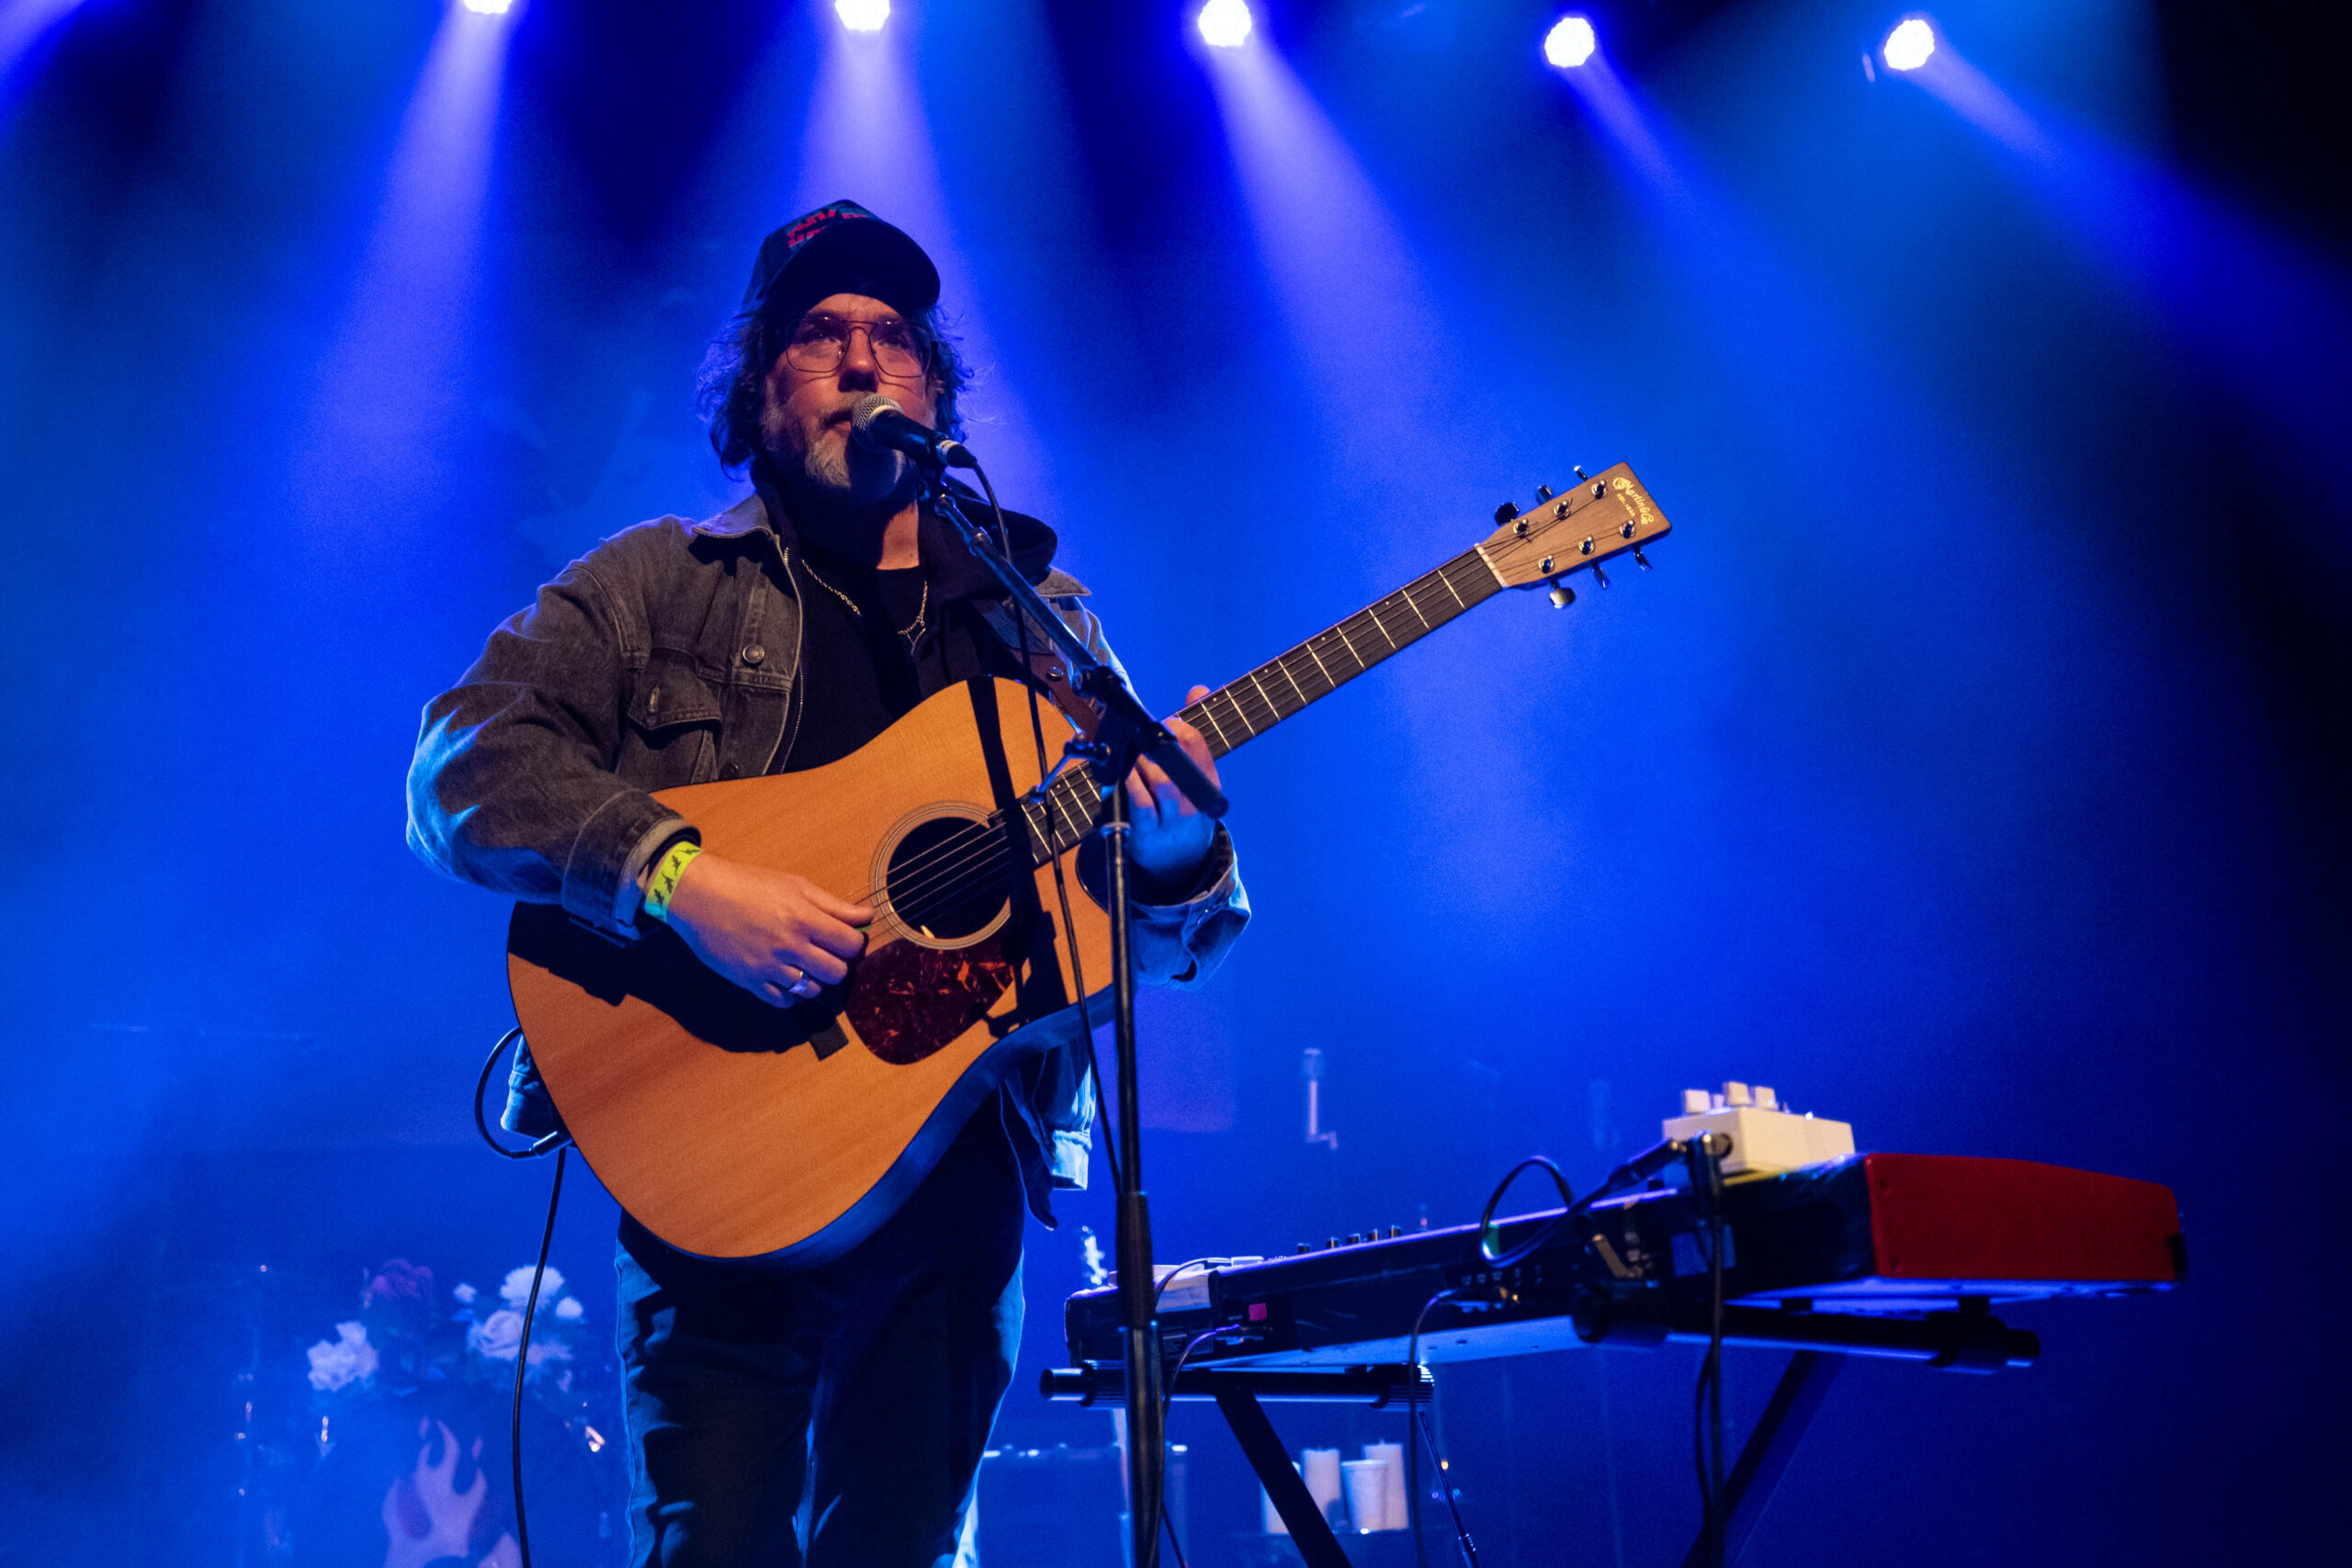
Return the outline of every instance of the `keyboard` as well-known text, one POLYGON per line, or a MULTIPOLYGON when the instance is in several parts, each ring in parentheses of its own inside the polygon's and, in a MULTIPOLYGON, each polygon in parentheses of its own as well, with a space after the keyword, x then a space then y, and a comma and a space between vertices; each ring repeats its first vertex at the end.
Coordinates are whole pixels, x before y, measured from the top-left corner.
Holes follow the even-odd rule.
MULTIPOLYGON (((2038 1342, 1991 1319, 1988 1309, 2004 1301, 2166 1292, 2185 1280, 2185 1251, 2177 1201, 2165 1186, 2029 1161, 1865 1153, 1818 1167, 1730 1183, 1723 1193, 1723 1273, 1726 1337, 1734 1341, 1894 1355, 1979 1370, 2030 1362, 2038 1342)), ((1597 1343, 1703 1338, 1712 1325, 1711 1227, 1683 1187, 1656 1185, 1594 1203, 1571 1226, 1558 1208, 1498 1220, 1485 1251, 1476 1224, 1362 1237, 1170 1280, 1158 1318, 1169 1366, 1336 1367, 1517 1356, 1597 1343), (1527 1249, 1507 1266, 1487 1261, 1527 1249)), ((1073 1361, 1102 1363, 1124 1359, 1117 1289, 1080 1291, 1066 1303, 1066 1332, 1073 1361)))

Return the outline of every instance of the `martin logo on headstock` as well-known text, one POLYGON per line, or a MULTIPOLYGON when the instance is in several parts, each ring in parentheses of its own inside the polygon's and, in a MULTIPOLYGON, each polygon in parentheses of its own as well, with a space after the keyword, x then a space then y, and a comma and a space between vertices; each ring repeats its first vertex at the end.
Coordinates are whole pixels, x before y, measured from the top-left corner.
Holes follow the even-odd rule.
POLYGON ((1649 567, 1642 547, 1671 528, 1628 466, 1620 464, 1591 479, 1577 468, 1577 487, 1556 496, 1548 486, 1539 489, 1537 504, 1517 513, 1507 504, 1497 512, 1498 530, 1476 548, 1501 586, 1531 588, 1548 582, 1554 585, 1553 603, 1565 608, 1575 597, 1561 580, 1577 570, 1589 569, 1601 587, 1609 586, 1600 563, 1628 552, 1644 570, 1649 567))

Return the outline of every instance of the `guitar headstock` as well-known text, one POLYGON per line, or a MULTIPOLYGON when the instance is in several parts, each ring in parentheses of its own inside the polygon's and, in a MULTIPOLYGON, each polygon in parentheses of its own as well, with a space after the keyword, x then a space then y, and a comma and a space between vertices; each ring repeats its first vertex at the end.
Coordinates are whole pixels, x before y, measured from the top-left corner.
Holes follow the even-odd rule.
POLYGON ((1641 547, 1669 531, 1669 524, 1628 466, 1620 463, 1556 495, 1547 495, 1516 515, 1498 517, 1499 527, 1476 548, 1502 587, 1532 588, 1630 552, 1645 567, 1641 547))

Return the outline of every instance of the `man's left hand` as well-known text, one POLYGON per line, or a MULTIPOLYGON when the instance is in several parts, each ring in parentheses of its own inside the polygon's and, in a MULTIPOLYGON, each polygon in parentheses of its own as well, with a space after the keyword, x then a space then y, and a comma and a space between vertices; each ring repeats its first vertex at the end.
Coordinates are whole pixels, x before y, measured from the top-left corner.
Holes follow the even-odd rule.
MULTIPOLYGON (((1126 779, 1128 807, 1133 827, 1129 848, 1130 863, 1139 875, 1135 896, 1146 902, 1179 902, 1192 892, 1213 841, 1216 821, 1203 814, 1158 764, 1144 757, 1126 779)), ((1173 716, 1165 721, 1167 728, 1212 784, 1219 784, 1219 774, 1204 737, 1194 728, 1173 716)), ((1188 705, 1207 696, 1209 688, 1195 685, 1186 696, 1188 705)))

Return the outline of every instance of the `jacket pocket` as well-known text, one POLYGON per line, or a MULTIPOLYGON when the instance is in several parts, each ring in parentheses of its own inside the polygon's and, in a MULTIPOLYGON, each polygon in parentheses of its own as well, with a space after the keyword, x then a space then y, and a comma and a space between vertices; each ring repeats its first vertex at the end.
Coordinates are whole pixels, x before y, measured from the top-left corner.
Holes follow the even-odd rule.
POLYGON ((649 791, 706 781, 715 775, 722 708, 717 696, 687 655, 657 649, 638 678, 628 702, 616 772, 622 778, 649 791))

